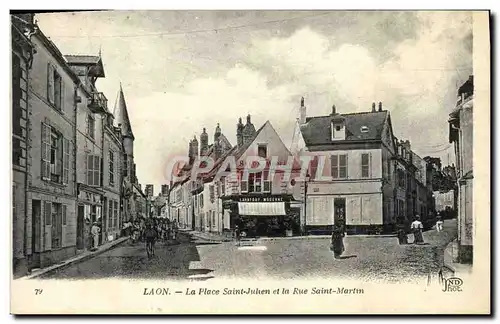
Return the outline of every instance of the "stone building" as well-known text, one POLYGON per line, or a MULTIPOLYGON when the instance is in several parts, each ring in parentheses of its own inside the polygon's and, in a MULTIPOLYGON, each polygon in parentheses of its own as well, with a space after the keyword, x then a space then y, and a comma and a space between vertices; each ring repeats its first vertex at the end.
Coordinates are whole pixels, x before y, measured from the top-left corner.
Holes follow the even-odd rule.
POLYGON ((414 165, 413 160, 414 155, 409 146, 409 142, 398 142, 394 135, 389 111, 383 109, 382 104, 373 103, 371 111, 356 113, 339 113, 334 105, 331 114, 326 116, 308 117, 301 127, 302 136, 306 146, 305 152, 325 161, 318 175, 318 160, 313 160, 310 180, 307 184, 306 215, 306 230, 312 233, 330 233, 333 223, 338 222, 344 225, 349 233, 373 233, 392 232, 398 220, 407 219, 409 210, 412 214, 428 212, 428 191, 423 183, 417 186, 416 177, 418 172, 421 181, 422 160, 418 160, 418 165, 414 165))
POLYGON ((31 238, 27 240, 33 250, 32 267, 43 267, 60 261, 76 254, 77 219, 76 214, 76 195, 77 189, 76 180, 76 150, 77 114, 79 103, 76 94, 81 82, 56 46, 39 30, 30 37, 36 49, 36 54, 33 59, 29 81, 31 85, 28 92, 30 107, 34 113, 30 115, 30 127, 29 136, 31 143, 28 154, 28 162, 30 169, 27 192, 28 214, 32 220, 29 224, 31 231, 31 238))
POLYGON ((104 135, 103 131, 107 113, 107 100, 103 93, 97 91, 96 80, 105 76, 101 56, 75 55, 65 55, 68 64, 81 81, 76 90, 76 99, 77 103, 76 116, 76 164, 77 200, 76 241, 78 250, 91 249, 91 243, 89 234, 92 223, 100 221, 102 224, 103 218, 107 218, 108 209, 104 207, 103 168, 108 158, 103 156, 103 149, 104 135))
POLYGON ((123 214, 120 207, 121 202, 122 168, 123 147, 120 128, 114 126, 114 116, 108 109, 103 120, 103 172, 102 176, 103 182, 102 184, 104 193, 103 204, 103 219, 102 230, 103 240, 113 240, 119 237, 123 222, 124 222, 123 214))
POLYGON ((459 262, 464 263, 472 263, 473 259, 473 188, 473 117, 474 95, 474 87, 473 76, 470 76, 468 80, 459 88, 456 106, 450 115, 449 122, 449 137, 450 143, 454 143, 455 154, 456 158, 456 167, 458 186, 458 196, 457 200, 458 214, 458 230, 459 262))
POLYGON ((133 220, 141 216, 146 216, 147 212, 147 200, 138 181, 136 174, 136 165, 134 159, 134 142, 135 138, 133 133, 128 110, 121 84, 116 101, 113 114, 115 118, 114 121, 116 127, 120 129, 121 135, 123 152, 121 158, 121 173, 122 179, 121 185, 122 199, 120 208, 123 214, 122 220, 133 220))
POLYGON ((29 76, 34 53, 34 47, 30 39, 35 29, 32 14, 22 14, 18 15, 11 15, 11 33, 12 41, 11 45, 12 83, 11 89, 12 111, 12 214, 13 270, 15 276, 22 275, 28 271, 28 259, 32 255, 33 247, 30 243, 31 239, 31 215, 28 214, 26 188, 27 190, 28 176, 31 171, 28 155, 30 143, 29 138, 29 115, 31 111, 28 100, 29 76))

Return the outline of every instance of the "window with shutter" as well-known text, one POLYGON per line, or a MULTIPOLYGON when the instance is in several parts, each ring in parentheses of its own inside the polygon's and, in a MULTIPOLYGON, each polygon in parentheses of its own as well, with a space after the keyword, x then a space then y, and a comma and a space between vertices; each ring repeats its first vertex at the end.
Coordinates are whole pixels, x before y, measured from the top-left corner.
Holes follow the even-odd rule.
POLYGON ((339 178, 347 178, 347 155, 339 155, 339 178))
POLYGON ((53 65, 49 63, 47 67, 47 97, 48 101, 52 104, 54 104, 54 69, 53 65))
POLYGON ((94 155, 94 178, 93 182, 94 186, 100 186, 100 170, 101 168, 100 157, 96 155, 94 155))
POLYGON ((63 182, 64 184, 68 184, 69 180, 69 175, 70 155, 70 142, 67 138, 63 138, 63 182))
POLYGON ((52 215, 52 203, 50 202, 45 202, 44 209, 45 225, 49 226, 51 225, 52 215))
POLYGON ((43 122, 42 123, 42 143, 41 150, 42 148, 41 157, 41 175, 43 180, 50 180, 50 151, 51 153, 50 141, 51 129, 49 125, 43 122))
POLYGON ((114 185, 114 152, 110 150, 109 151, 109 185, 112 186, 114 185))
POLYGON ((332 155, 331 158, 331 174, 332 178, 336 179, 339 178, 339 173, 338 156, 336 155, 332 155))
POLYGON ((370 175, 370 163, 369 154, 367 153, 363 153, 361 156, 361 174, 362 178, 368 178, 370 175))
POLYGON ((88 155, 87 158, 87 185, 91 186, 95 185, 93 183, 93 176, 94 164, 94 160, 93 155, 88 155))
POLYGON ((63 204, 62 207, 62 225, 65 226, 67 225, 67 206, 63 204))

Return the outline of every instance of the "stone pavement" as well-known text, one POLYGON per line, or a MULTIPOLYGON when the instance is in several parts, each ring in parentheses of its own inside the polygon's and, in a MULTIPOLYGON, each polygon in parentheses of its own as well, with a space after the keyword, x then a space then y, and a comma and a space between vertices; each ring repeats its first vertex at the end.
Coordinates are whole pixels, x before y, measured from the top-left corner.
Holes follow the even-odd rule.
POLYGON ((52 272, 57 271, 70 266, 76 263, 83 262, 90 259, 111 249, 128 240, 130 237, 122 237, 110 242, 105 243, 99 247, 96 251, 85 251, 77 255, 62 262, 45 268, 39 269, 34 269, 31 274, 27 275, 19 279, 32 279, 37 278, 43 275, 46 275, 52 272))

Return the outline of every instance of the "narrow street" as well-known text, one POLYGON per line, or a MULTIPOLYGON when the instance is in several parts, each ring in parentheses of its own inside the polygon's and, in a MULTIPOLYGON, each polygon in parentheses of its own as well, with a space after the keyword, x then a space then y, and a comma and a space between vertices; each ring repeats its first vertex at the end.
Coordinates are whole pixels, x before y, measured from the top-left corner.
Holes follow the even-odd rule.
POLYGON ((396 237, 350 236, 345 239, 346 251, 341 260, 334 260, 329 249, 329 238, 301 239, 280 239, 272 241, 263 240, 252 242, 244 242, 238 247, 234 242, 214 243, 193 239, 185 235, 181 236, 179 244, 171 245, 160 243, 156 244, 156 256, 151 259, 147 258, 144 243, 131 244, 125 243, 92 259, 52 273, 43 278, 50 279, 98 279, 115 277, 135 279, 206 280, 213 278, 250 278, 269 277, 279 279, 293 279, 311 277, 355 278, 359 280, 384 280, 394 282, 421 280, 429 275, 436 276, 442 265, 443 251, 446 246, 456 235, 456 220, 447 220, 443 232, 438 234, 434 229, 424 233, 426 245, 419 246, 411 245, 399 246, 396 237))

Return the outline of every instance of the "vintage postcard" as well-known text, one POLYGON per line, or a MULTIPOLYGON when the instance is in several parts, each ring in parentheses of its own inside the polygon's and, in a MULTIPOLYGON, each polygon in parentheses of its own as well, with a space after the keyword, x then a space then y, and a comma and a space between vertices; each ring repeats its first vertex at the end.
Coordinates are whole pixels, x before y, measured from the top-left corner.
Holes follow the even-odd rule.
POLYGON ((10 12, 12 132, 11 314, 490 314, 490 13, 486 11, 311 11, 157 10, 153 11, 91 11, 47 13, 10 12))

